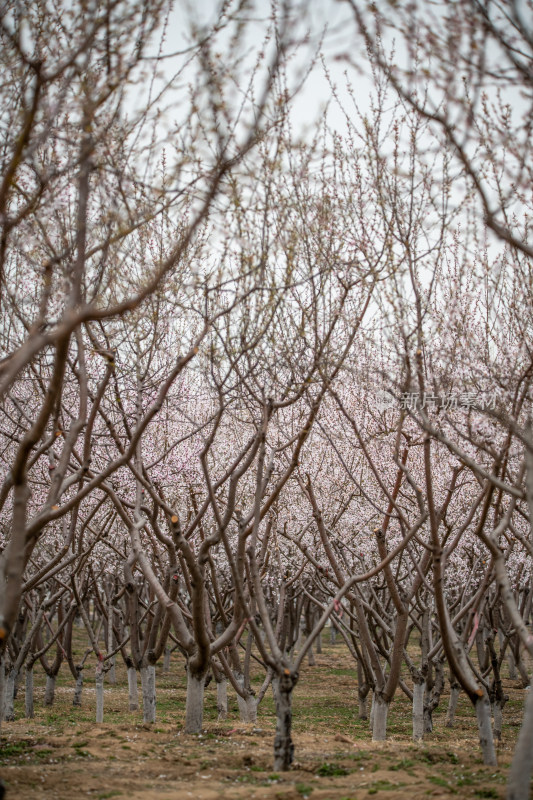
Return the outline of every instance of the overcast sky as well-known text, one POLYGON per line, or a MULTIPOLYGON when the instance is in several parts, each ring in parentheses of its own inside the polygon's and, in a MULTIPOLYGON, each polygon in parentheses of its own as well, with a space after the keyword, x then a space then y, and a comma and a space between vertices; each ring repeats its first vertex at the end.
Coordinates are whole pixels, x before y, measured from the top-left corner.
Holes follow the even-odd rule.
MULTIPOLYGON (((325 34, 322 49, 331 78, 338 87, 341 100, 347 99, 345 72, 348 64, 341 58, 347 52, 357 64, 367 61, 364 54, 355 52, 362 44, 355 39, 355 28, 348 5, 335 0, 320 0, 320 2, 305 2, 303 11, 296 16, 298 37, 303 37, 306 32, 310 33, 309 43, 300 49, 300 55, 291 60, 288 78, 296 85, 305 66, 309 64, 312 54, 316 53, 321 37, 325 34)), ((342 131, 344 127, 343 115, 332 100, 332 93, 324 74, 322 63, 318 60, 293 104, 292 118, 296 134, 310 133, 316 120, 325 106, 330 104, 329 123, 336 129, 342 131)), ((189 34, 191 18, 201 27, 209 28, 217 18, 219 0, 179 0, 175 3, 169 22, 164 45, 164 53, 180 51, 191 44, 189 34)), ((261 47, 270 16, 270 0, 256 0, 254 21, 246 27, 246 43, 251 60, 261 47)), ((349 68, 350 77, 356 84, 357 97, 363 106, 367 106, 372 83, 349 68)), ((165 63, 167 72, 170 76, 175 63, 172 59, 165 63)))

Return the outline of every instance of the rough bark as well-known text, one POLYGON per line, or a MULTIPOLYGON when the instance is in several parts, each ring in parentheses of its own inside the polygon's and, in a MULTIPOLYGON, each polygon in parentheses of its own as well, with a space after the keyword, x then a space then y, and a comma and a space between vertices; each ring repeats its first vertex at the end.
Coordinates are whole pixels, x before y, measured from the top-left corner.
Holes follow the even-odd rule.
POLYGON ((54 701, 55 695, 56 675, 48 674, 46 678, 45 694, 44 701, 44 706, 52 706, 54 701))
POLYGON ((387 721, 389 706, 390 704, 377 694, 375 692, 374 699, 374 705, 373 733, 372 737, 373 741, 382 741, 386 740, 387 721))
POLYGON ((138 695, 137 672, 134 666, 130 666, 127 670, 128 682, 129 710, 132 711, 138 710, 139 705, 138 700, 138 695))
POLYGON ((143 699, 143 719, 144 723, 154 723, 156 719, 156 694, 155 671, 155 665, 149 664, 141 670, 142 689, 143 699))
POLYGON ((116 676, 116 667, 115 665, 116 659, 114 655, 110 660, 110 665, 109 669, 107 673, 107 680, 110 685, 116 685, 117 681, 116 676))
POLYGON ((369 728, 372 732, 373 730, 374 723, 375 707, 375 693, 376 692, 372 691, 371 705, 370 709, 369 722, 369 728))
POLYGON ((497 700, 491 704, 493 720, 494 720, 494 731, 493 729, 494 739, 501 740, 502 731, 503 713, 503 709, 501 700, 497 700))
POLYGON ((81 706, 82 704, 83 676, 83 667, 79 666, 76 669, 76 681, 74 694, 73 701, 73 706, 81 706))
POLYGON ((493 766, 497 765, 491 721, 490 704, 488 697, 485 695, 479 698, 475 705, 477 719, 480 738, 480 744, 482 751, 484 764, 493 766))
POLYGON ((424 733, 433 733, 433 713, 440 703, 440 699, 443 691, 445 682, 443 661, 438 660, 435 665, 435 677, 430 691, 428 691, 427 684, 424 700, 424 733))
POLYGON ((358 702, 359 706, 358 711, 358 716, 360 720, 368 720, 368 687, 363 686, 358 688, 358 702))
POLYGON ((185 733, 190 734, 194 734, 201 733, 203 724, 204 675, 194 675, 191 670, 187 670, 187 687, 186 710, 185 733))
POLYGON ((293 762, 294 752, 294 746, 291 735, 292 723, 292 693, 297 677, 288 671, 272 681, 276 710, 276 731, 274 743, 274 771, 287 771, 293 762))
POLYGON ((257 720, 257 704, 256 700, 255 695, 251 690, 247 695, 246 700, 246 722, 251 723, 255 723, 257 720))
POLYGON ((412 710, 413 716, 413 741, 420 741, 423 739, 425 726, 424 721, 424 696, 426 687, 425 682, 415 682, 413 685, 413 706, 412 710))
POLYGON ((255 723, 257 719, 257 706, 254 693, 250 688, 245 686, 245 679, 243 673, 237 673, 236 679, 243 692, 244 696, 238 694, 237 697, 240 715, 241 720, 246 723, 255 723))

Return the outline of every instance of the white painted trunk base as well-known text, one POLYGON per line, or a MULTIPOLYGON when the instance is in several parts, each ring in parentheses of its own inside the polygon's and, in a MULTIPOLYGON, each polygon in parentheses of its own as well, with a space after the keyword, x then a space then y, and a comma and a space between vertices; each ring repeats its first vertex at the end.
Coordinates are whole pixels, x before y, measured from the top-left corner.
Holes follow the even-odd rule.
POLYGON ((500 702, 496 701, 496 702, 492 704, 492 715, 494 723, 493 730, 494 738, 500 741, 502 733, 503 715, 502 707, 500 702))
POLYGON ((491 714, 490 703, 487 696, 483 696, 477 701, 475 706, 480 738, 480 744, 482 751, 484 764, 493 766, 497 765, 491 721, 491 714))
POLYGON ((422 741, 424 734, 424 697, 426 685, 424 681, 423 683, 414 683, 413 688, 413 741, 422 741))
POLYGON ((14 721, 15 717, 14 709, 15 689, 16 678, 17 676, 15 670, 10 670, 5 681, 4 698, 4 719, 7 721, 14 721))
POLYGON ((138 694, 137 671, 134 667, 128 667, 127 671, 128 681, 129 710, 132 711, 138 710, 139 705, 138 694))
POLYGON ((45 706, 52 706, 54 701, 55 695, 56 676, 52 675, 47 675, 46 680, 45 692, 44 703, 45 706))
POLYGON ((373 741, 382 741, 386 740, 387 722, 389 704, 385 702, 379 697, 375 697, 374 702, 374 716, 372 734, 373 741))
POLYGON ((445 723, 446 727, 453 727, 455 719, 455 713, 457 708, 458 700, 460 692, 460 688, 452 686, 450 693, 450 695, 445 723))
POLYGON ((248 694, 245 702, 246 708, 246 719, 242 720, 248 723, 256 723, 257 719, 257 705, 255 696, 252 693, 248 694))
POLYGON ((241 672, 236 674, 236 679, 240 687, 245 691, 246 695, 245 697, 237 696, 241 722, 250 723, 255 723, 257 720, 257 705, 254 694, 253 694, 248 690, 244 690, 244 677, 241 672))
POLYGON ((155 670, 155 665, 150 664, 141 670, 142 689, 143 697, 143 721, 146 723, 154 723, 156 719, 156 693, 155 670))
POLYGON ((96 695, 96 724, 103 723, 104 703, 104 675, 102 665, 98 664, 95 675, 96 695))
POLYGON ((204 679, 205 675, 197 676, 188 671, 187 676, 186 718, 185 725, 185 733, 190 734, 194 734, 201 733, 203 724, 204 679))
POLYGON ((530 783, 533 770, 533 688, 526 692, 523 720, 508 777, 506 792, 506 800, 529 800, 530 794, 530 783))
POLYGON ((83 675, 83 669, 78 668, 74 694, 73 701, 73 706, 82 706, 83 675))

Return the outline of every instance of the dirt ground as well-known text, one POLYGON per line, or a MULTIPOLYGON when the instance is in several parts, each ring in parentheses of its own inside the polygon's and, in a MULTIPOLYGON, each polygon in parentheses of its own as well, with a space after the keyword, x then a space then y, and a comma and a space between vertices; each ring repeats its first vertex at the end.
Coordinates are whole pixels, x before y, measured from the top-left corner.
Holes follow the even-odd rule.
POLYGON ((16 721, 2 724, 0 740, 0 774, 7 787, 6 800, 69 800, 81 797, 144 800, 193 798, 199 800, 250 798, 280 800, 361 800, 372 797, 409 800, 431 797, 504 798, 506 774, 521 721, 523 692, 514 681, 505 680, 505 689, 510 698, 504 710, 504 728, 498 754, 499 768, 484 767, 481 761, 473 710, 462 696, 454 729, 444 728, 447 694, 434 714, 434 732, 419 746, 411 742, 411 707, 406 697, 400 691, 390 711, 388 741, 372 744, 367 723, 357 719, 356 670, 343 644, 326 646, 315 667, 305 667, 294 695, 294 735, 296 764, 289 773, 274 774, 272 767, 275 720, 271 691, 260 706, 256 726, 239 723, 236 700, 232 697, 228 721, 217 722, 215 682, 206 689, 205 731, 199 736, 184 736, 185 675, 182 660, 174 659, 169 675, 158 670, 156 725, 143 726, 141 712, 128 712, 126 671, 119 667, 117 685, 105 688, 104 725, 94 724, 95 700, 92 668, 87 669, 82 708, 72 707, 74 683, 66 668, 62 669, 53 707, 44 709, 44 675, 36 675, 35 720, 23 719, 23 687, 16 702, 16 721))

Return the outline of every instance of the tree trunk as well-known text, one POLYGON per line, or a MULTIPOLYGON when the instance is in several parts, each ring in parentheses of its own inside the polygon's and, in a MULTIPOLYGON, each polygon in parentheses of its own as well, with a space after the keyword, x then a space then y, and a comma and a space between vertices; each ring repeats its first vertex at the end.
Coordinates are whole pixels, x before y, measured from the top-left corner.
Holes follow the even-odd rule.
POLYGON ((484 695, 478 699, 475 705, 480 739, 480 744, 482 751, 484 764, 494 766, 498 765, 495 752, 491 721, 490 704, 488 697, 484 695))
POLYGON ((82 706, 83 675, 83 667, 77 667, 76 672, 77 673, 75 689, 73 700, 73 706, 82 706))
POLYGON ((218 720, 225 720, 227 717, 228 704, 227 697, 227 679, 223 676, 217 683, 217 700, 218 720))
POLYGON ((0 657, 0 731, 1 729, 1 723, 4 719, 3 714, 4 707, 5 685, 5 670, 3 661, 0 657))
POLYGON ((245 688, 245 679, 242 673, 236 673, 236 679, 239 685, 245 694, 244 698, 238 694, 237 697, 241 721, 247 723, 255 723, 257 719, 257 706, 253 692, 249 688, 245 688))
POLYGON ((521 678, 522 682, 522 687, 526 688, 530 685, 530 681, 528 672, 523 661, 520 650, 520 643, 518 643, 516 648, 513 654, 515 663, 521 678))
POLYGON ((360 720, 368 720, 368 694, 370 690, 370 687, 366 680, 361 661, 358 658, 357 665, 358 702, 359 706, 358 716, 360 720))
POLYGON ((143 701, 143 723, 154 723, 156 719, 156 693, 155 670, 155 665, 150 664, 141 669, 141 674, 143 701))
POLYGON ((450 695, 446 717, 445 726, 450 728, 454 726, 455 715, 457 707, 460 692, 460 688, 459 684, 453 683, 451 686, 450 695))
POLYGON ((17 674, 15 670, 11 669, 8 674, 5 684, 4 697, 4 719, 7 721, 14 721, 15 717, 14 708, 15 690, 15 686, 17 674))
POLYGON ((433 726, 432 711, 426 706, 424 706, 423 715, 423 727, 424 733, 433 733, 433 726))
POLYGON ((247 692, 246 697, 242 697, 238 694, 238 703, 241 721, 245 723, 255 723, 257 720, 257 707, 254 696, 251 692, 247 692))
MULTIPOLYGON (((108 608, 107 642, 106 644, 108 653, 112 652, 114 648, 113 618, 114 612, 112 601, 112 591, 109 595, 108 608)), ((115 655, 109 659, 109 668, 107 671, 107 680, 110 685, 116 685, 115 655)))
POLYGON ((412 709, 413 721, 413 741, 422 741, 425 730, 424 708, 425 682, 414 682, 413 687, 413 705, 412 709))
POLYGON ((500 700, 496 700, 491 706, 494 723, 494 731, 493 729, 494 738, 500 741, 502 733, 503 711, 503 706, 500 700))
POLYGON ((293 652, 299 653, 303 642, 304 640, 304 633, 302 627, 300 626, 298 630, 298 634, 296 642, 293 646, 293 652))
POLYGON ((359 707, 358 712, 358 716, 360 720, 368 720, 368 689, 364 687, 360 687, 358 690, 358 701, 359 707))
POLYGON ((314 655, 313 646, 311 645, 308 650, 307 657, 308 655, 308 665, 311 666, 316 666, 315 656, 314 655))
POLYGON ((533 769, 533 688, 527 692, 525 703, 523 720, 508 777, 506 793, 506 800, 529 800, 530 794, 530 782, 533 769))
POLYGON ((335 646, 336 640, 336 632, 337 634, 336 628, 333 623, 332 623, 330 627, 330 643, 335 646))
POLYGON ((322 654, 322 629, 317 636, 315 640, 316 644, 316 653, 318 654, 322 654))
POLYGON ((369 720, 369 727, 370 731, 373 731, 374 722, 375 710, 375 692, 373 689, 372 694, 370 711, 369 720))
POLYGON ((33 670, 33 666, 26 668, 25 683, 25 717, 29 719, 34 719, 34 713, 33 670))
POLYGON ((433 733, 433 719, 432 717, 433 713, 432 696, 432 692, 428 692, 426 687, 426 690, 424 699, 423 718, 423 727, 424 733, 433 733))
POLYGON ((168 645, 165 647, 164 654, 163 669, 163 673, 168 674, 170 671, 170 665, 171 651, 169 646, 168 645))
POLYGON ((20 682, 21 678, 21 673, 19 669, 15 677, 14 692, 14 697, 15 701, 17 699, 20 682))
MULTIPOLYGON (((516 680, 517 676, 515 661, 512 652, 510 645, 508 644, 506 655, 506 659, 508 664, 509 674, 509 680, 516 680)), ((500 628, 498 631, 498 638, 501 652, 504 645, 504 636, 503 632, 500 628)))
POLYGON ((257 723, 257 704, 256 699, 254 693, 250 691, 247 696, 246 700, 247 712, 247 717, 246 721, 249 723, 257 723))
POLYGON ((194 734, 201 733, 203 724, 204 675, 195 675, 189 670, 187 670, 187 687, 186 710, 185 733, 190 734, 194 734))
POLYGON ((47 674, 46 681, 44 703, 45 706, 52 706, 54 701, 55 695, 56 676, 47 674))
POLYGON ((389 705, 389 703, 385 702, 380 696, 374 693, 374 710, 373 731, 373 735, 372 737, 373 741, 382 741, 386 740, 387 720, 389 705))
POLYGON ((295 682, 290 675, 284 675, 279 678, 275 678, 272 682, 276 709, 276 731, 274 743, 274 771, 285 771, 289 769, 293 761, 294 747, 291 736, 292 720, 292 691, 295 682))
POLYGON ((127 668, 128 683, 129 705, 129 710, 132 711, 138 710, 139 705, 138 702, 138 695, 137 672, 135 667, 131 666, 127 668))
MULTIPOLYGON (((246 722, 247 720, 247 715, 248 711, 245 698, 237 693, 237 700, 239 711, 241 721, 246 722)), ((235 679, 240 688, 243 689, 244 685, 244 675, 240 672, 235 672, 235 679)))
POLYGON ((509 671, 509 680, 517 680, 517 673, 515 660, 513 654, 509 649, 507 656, 508 665, 509 671))
POLYGON ((101 662, 99 662, 96 668, 95 678, 96 692, 96 724, 103 723, 104 701, 104 674, 101 662))
POLYGON ((488 668, 489 660, 487 654, 485 643, 485 639, 484 634, 482 629, 480 628, 476 634, 475 638, 476 650, 478 659, 478 663, 481 671, 484 672, 488 668))
POLYGON ((116 685, 117 681, 116 677, 116 673, 115 656, 110 659, 111 665, 107 673, 107 680, 110 685, 116 685))

